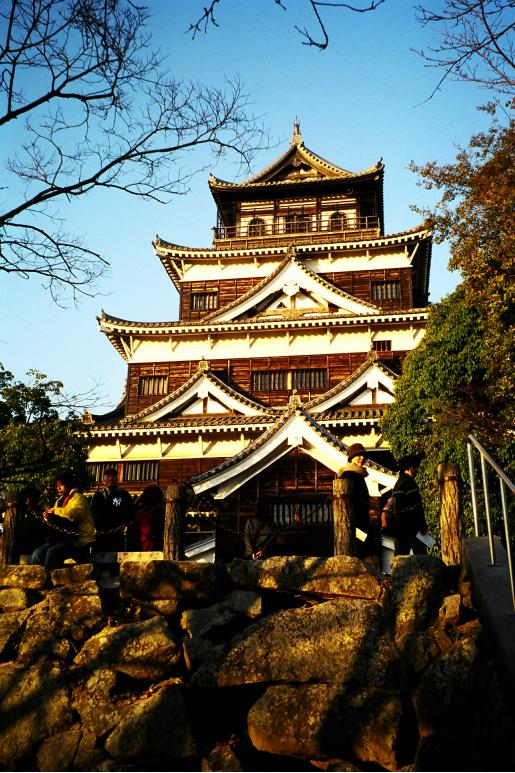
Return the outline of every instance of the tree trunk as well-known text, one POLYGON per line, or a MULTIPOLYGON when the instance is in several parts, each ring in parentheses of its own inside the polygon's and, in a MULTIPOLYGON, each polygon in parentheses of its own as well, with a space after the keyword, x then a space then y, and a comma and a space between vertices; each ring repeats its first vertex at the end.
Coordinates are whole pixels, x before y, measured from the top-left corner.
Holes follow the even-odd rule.
POLYGON ((458 465, 454 463, 438 465, 438 476, 440 492, 440 525, 442 561, 448 565, 456 565, 461 564, 462 556, 462 547, 461 543, 462 531, 462 510, 460 474, 458 465))
POLYGON ((16 543, 17 529, 17 508, 15 502, 9 501, 7 504, 3 520, 3 529, 1 551, 1 564, 10 564, 14 563, 17 549, 16 543))
POLYGON ((333 479, 333 515, 334 537, 334 555, 345 555, 356 556, 355 527, 353 521, 352 510, 349 496, 347 492, 347 482, 339 478, 333 479))
POLYGON ((170 484, 166 490, 166 500, 164 531, 163 548, 163 558, 166 560, 180 560, 181 556, 181 536, 180 513, 180 507, 179 503, 180 493, 179 487, 175 484, 170 484))

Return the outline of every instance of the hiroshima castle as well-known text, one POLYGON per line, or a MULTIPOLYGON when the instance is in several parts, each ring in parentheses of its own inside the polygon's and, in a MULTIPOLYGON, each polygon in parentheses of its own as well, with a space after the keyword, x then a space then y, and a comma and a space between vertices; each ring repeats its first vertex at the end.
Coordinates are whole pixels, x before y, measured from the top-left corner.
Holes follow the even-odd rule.
POLYGON ((122 319, 102 311, 99 327, 127 364, 126 390, 122 402, 108 414, 93 416, 90 426, 89 468, 94 480, 100 481, 106 467, 117 467, 121 484, 133 494, 152 484, 164 489, 172 482, 181 488, 185 510, 209 513, 216 528, 216 559, 224 560, 242 554, 244 523, 259 507, 266 507, 280 528, 284 552, 319 555, 332 552, 332 483, 347 462, 347 446, 359 441, 366 447, 367 486, 375 499, 394 484, 393 461, 379 425, 386 406, 391 403, 404 358, 422 339, 427 321, 431 233, 423 226, 392 234, 385 233, 383 198, 384 166, 380 161, 359 172, 349 172, 305 146, 297 123, 287 150, 251 178, 237 184, 210 176, 209 186, 217 212, 211 247, 182 246, 157 236, 152 247, 179 295, 179 320, 168 322, 141 322, 122 319))

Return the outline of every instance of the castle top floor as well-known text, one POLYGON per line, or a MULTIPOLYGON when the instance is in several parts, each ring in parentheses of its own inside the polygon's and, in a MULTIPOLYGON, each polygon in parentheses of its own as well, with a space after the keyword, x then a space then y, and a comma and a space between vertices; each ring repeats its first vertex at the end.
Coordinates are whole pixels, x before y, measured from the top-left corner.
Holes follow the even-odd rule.
POLYGON ((360 173, 352 173, 325 160, 304 145, 299 124, 295 124, 293 135, 288 150, 260 172, 242 183, 230 183, 211 176, 209 184, 217 209, 217 223, 214 230, 214 249, 246 249, 264 246, 280 246, 285 243, 296 244, 373 239, 384 234, 383 195, 383 182, 384 168, 381 161, 360 173))

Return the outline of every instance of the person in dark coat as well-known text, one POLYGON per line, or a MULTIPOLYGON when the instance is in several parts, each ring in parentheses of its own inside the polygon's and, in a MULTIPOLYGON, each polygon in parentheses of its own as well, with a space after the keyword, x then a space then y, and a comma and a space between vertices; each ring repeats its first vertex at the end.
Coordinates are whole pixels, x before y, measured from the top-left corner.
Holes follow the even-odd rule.
POLYGON ((358 557, 367 556, 372 548, 370 517, 370 497, 365 478, 369 474, 364 466, 365 458, 365 449, 362 444, 356 443, 349 446, 347 453, 348 462, 341 472, 340 476, 345 482, 345 488, 351 511, 351 515, 354 526, 367 534, 367 538, 364 542, 356 539, 358 557))
POLYGON ((427 527, 421 495, 415 479, 420 463, 420 455, 409 455, 400 459, 398 464, 400 473, 393 489, 396 510, 398 517, 398 524, 394 538, 395 555, 409 555, 412 550, 414 554, 427 554, 427 546, 416 537, 417 533, 427 534, 427 527))
POLYGON ((96 551, 123 551, 125 547, 124 525, 132 519, 133 509, 133 503, 131 495, 118 485, 118 473, 116 468, 107 468, 104 474, 102 488, 98 489, 93 496, 91 503, 91 508, 97 533, 96 542, 96 551))
POLYGON ((250 517, 246 523, 244 532, 245 550, 245 557, 250 560, 257 560, 273 555, 277 533, 277 529, 274 525, 272 515, 270 514, 266 505, 260 505, 258 511, 257 515, 250 517))

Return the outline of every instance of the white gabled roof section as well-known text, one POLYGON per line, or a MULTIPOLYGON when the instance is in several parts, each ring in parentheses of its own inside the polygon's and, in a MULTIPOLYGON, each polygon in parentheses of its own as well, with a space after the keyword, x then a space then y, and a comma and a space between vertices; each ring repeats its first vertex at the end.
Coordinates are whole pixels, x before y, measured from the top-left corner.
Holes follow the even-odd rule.
POLYGON ((383 364, 376 361, 372 356, 348 378, 339 383, 328 392, 315 398, 306 404, 306 408, 315 415, 326 411, 353 405, 389 404, 394 401, 394 394, 395 382, 398 376, 383 364))
POLYGON ((141 411, 126 421, 132 424, 140 422, 156 422, 165 420, 169 416, 208 414, 233 414, 247 416, 266 415, 267 411, 262 405, 239 394, 224 383, 208 370, 208 363, 202 360, 196 372, 185 384, 156 403, 141 411))
POLYGON ((265 312, 278 310, 308 312, 327 312, 330 306, 347 315, 369 315, 374 311, 379 313, 379 308, 371 303, 359 300, 335 286, 302 263, 295 255, 291 247, 286 258, 271 275, 260 282, 237 300, 203 318, 203 322, 228 322, 233 320, 256 316, 265 312))
MULTIPOLYGON (((298 448, 321 463, 337 475, 347 463, 346 446, 318 423, 308 412, 298 405, 293 405, 291 409, 276 422, 273 426, 241 452, 209 471, 189 480, 196 495, 210 490, 214 499, 223 499, 286 455, 294 448, 298 448)), ((397 477, 386 469, 371 463, 367 480, 371 493, 376 494, 380 488, 392 488, 397 477)))

